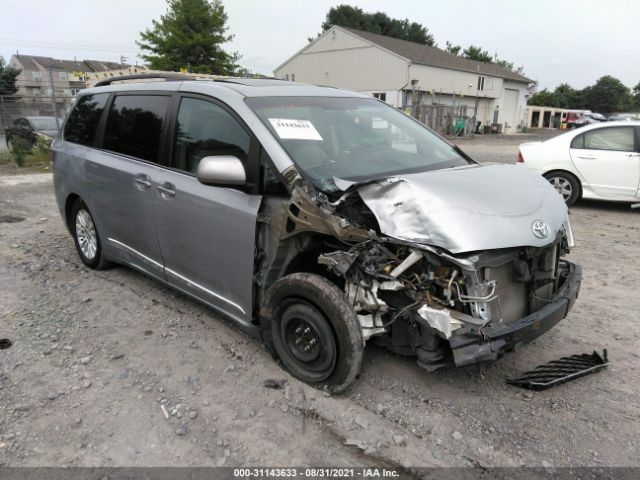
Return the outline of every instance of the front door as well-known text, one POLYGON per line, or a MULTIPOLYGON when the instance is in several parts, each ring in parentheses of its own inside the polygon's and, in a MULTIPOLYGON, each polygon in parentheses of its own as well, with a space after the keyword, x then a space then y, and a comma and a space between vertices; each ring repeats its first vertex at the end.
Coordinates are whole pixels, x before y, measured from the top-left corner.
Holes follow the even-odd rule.
POLYGON ((597 194, 610 199, 631 200, 635 198, 640 181, 640 157, 636 140, 635 130, 634 126, 618 126, 614 127, 606 127, 590 130, 574 138, 571 144, 571 159, 580 173, 597 194))
POLYGON ((176 287, 201 299, 247 326, 251 321, 252 309, 256 219, 261 200, 259 195, 251 193, 251 189, 214 187, 201 184, 195 176, 199 161, 206 156, 233 155, 241 159, 249 172, 249 162, 258 161, 254 156, 255 141, 248 132, 223 106, 205 99, 186 96, 181 99, 173 133, 172 158, 172 170, 162 169, 155 192, 156 198, 156 224, 161 251, 164 259, 166 279, 176 287))
POLYGON ((158 165, 164 120, 171 99, 170 95, 126 94, 115 97, 107 118, 102 145, 102 151, 93 150, 86 163, 85 172, 92 196, 96 215, 104 225, 105 247, 127 263, 151 275, 164 280, 163 262, 156 232, 154 216, 154 181, 160 174, 161 169, 158 165))

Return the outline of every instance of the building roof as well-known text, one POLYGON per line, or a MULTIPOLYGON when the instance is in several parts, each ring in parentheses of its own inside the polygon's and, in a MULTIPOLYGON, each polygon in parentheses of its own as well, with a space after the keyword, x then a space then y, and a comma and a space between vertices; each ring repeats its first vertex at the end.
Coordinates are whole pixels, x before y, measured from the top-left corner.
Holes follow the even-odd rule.
POLYGON ((487 63, 466 59, 437 48, 417 43, 345 27, 335 26, 334 28, 342 29, 351 33, 407 59, 413 63, 455 70, 464 71, 498 77, 519 82, 532 83, 532 80, 518 73, 495 64, 487 63))
POLYGON ((70 71, 95 72, 118 69, 123 67, 120 63, 107 61, 89 60, 81 60, 83 61, 58 59, 50 57, 27 55, 14 55, 13 57, 26 69, 37 69, 40 67, 47 69, 70 71))

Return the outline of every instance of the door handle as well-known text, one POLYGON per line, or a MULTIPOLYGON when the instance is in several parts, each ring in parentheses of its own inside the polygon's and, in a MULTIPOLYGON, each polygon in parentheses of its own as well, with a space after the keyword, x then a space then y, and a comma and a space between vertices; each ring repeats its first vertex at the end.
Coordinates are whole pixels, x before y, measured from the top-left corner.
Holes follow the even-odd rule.
POLYGON ((134 178, 134 182, 144 189, 147 189, 151 187, 151 181, 150 181, 148 176, 144 175, 140 174, 142 175, 138 175, 134 178))
POLYGON ((597 158, 593 156, 578 156, 578 158, 583 159, 590 160, 594 160, 597 158))
POLYGON ((157 185, 157 189, 161 194, 164 198, 171 197, 175 196, 176 193, 174 189, 175 187, 170 183, 167 182, 162 185, 157 185))
POLYGON ((640 153, 631 153, 627 155, 629 156, 627 157, 631 158, 636 157, 640 157, 640 153))

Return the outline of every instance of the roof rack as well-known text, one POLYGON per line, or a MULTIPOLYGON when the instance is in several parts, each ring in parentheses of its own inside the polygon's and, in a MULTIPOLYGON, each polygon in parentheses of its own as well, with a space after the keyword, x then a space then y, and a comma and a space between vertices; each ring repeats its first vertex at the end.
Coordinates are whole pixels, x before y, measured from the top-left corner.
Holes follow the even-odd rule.
POLYGON ((193 76, 177 73, 153 73, 147 74, 124 75, 111 77, 107 79, 101 80, 94 85, 94 87, 107 86, 117 81, 136 80, 159 79, 163 79, 166 81, 179 81, 196 80, 193 76))

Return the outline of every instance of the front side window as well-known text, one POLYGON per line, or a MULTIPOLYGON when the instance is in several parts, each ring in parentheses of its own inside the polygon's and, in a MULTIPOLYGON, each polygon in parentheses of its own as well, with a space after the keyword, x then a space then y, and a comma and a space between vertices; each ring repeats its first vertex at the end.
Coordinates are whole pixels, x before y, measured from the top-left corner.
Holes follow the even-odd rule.
POLYGON ((103 147, 107 150, 153 162, 158 162, 163 125, 171 97, 159 95, 121 95, 116 97, 111 108, 106 122, 103 147))
POLYGON ((32 80, 35 81, 41 81, 41 73, 38 71, 33 71, 32 74, 32 80))
POLYGON ((59 72, 59 80, 62 81, 66 81, 68 80, 68 76, 67 72, 59 72))
POLYGON ((628 152, 632 152, 635 150, 634 133, 634 127, 610 127, 589 131, 584 133, 584 149, 617 151, 628 152))
POLYGON ((108 93, 101 93, 103 94, 87 95, 79 98, 74 108, 71 112, 64 128, 64 140, 67 141, 87 146, 93 146, 97 127, 109 95, 108 93))
POLYGON ((299 168, 316 187, 328 192, 338 190, 333 178, 357 182, 380 179, 399 174, 414 173, 457 166, 467 165, 469 161, 450 144, 428 129, 399 111, 374 99, 321 97, 258 97, 246 99, 247 103, 270 130, 299 168))
POLYGON ((221 107, 208 101, 188 97, 182 99, 179 110, 176 129, 176 139, 174 153, 174 163, 176 168, 196 174, 199 162, 203 157, 214 156, 230 155, 238 157, 244 163, 248 158, 251 139, 249 135, 239 123, 226 111, 221 107))

